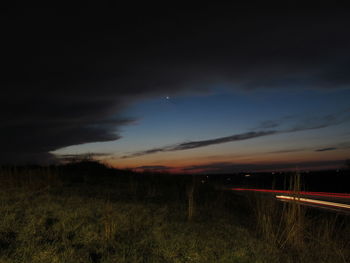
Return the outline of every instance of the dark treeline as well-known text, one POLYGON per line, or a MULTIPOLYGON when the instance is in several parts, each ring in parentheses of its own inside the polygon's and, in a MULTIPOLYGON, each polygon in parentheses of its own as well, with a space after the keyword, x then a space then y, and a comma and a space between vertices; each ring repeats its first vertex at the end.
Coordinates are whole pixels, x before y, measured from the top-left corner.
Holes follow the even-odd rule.
POLYGON ((307 191, 334 192, 339 192, 350 193, 350 185, 347 183, 350 177, 350 170, 344 170, 326 170, 322 171, 296 172, 261 173, 252 173, 247 176, 247 174, 221 175, 210 175, 209 177, 212 182, 219 182, 228 186, 238 187, 256 188, 277 189, 284 190, 289 188, 290 181, 295 174, 300 174, 301 184, 302 190, 307 191))
POLYGON ((156 172, 138 172, 128 169, 118 169, 107 166, 99 162, 91 160, 84 160, 58 165, 54 165, 45 167, 36 165, 16 166, 2 166, 0 170, 7 171, 20 172, 24 173, 39 171, 49 171, 56 174, 62 182, 69 183, 82 183, 100 185, 115 183, 128 184, 137 184, 140 189, 150 187, 163 188, 165 192, 169 187, 173 186, 177 188, 186 190, 189 184, 195 183, 198 186, 204 187, 209 185, 214 188, 229 187, 264 188, 267 189, 278 189, 282 190, 290 188, 290 181, 294 175, 299 174, 302 186, 302 190, 307 191, 339 192, 350 193, 350 185, 347 183, 350 177, 350 169, 298 172, 300 171, 286 172, 244 173, 228 174, 198 174, 194 175, 184 174, 175 174, 156 172), (144 184, 146 187, 139 187, 144 184))

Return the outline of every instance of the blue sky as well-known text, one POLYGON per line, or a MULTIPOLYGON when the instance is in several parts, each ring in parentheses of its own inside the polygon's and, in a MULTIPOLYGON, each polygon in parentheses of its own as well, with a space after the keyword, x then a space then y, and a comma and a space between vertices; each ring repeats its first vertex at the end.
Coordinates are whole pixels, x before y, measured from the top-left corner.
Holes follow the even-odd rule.
POLYGON ((234 91, 222 88, 212 90, 202 94, 166 94, 145 99, 134 103, 124 110, 123 115, 136 119, 135 121, 122 127, 120 131, 122 138, 118 140, 109 142, 84 144, 65 148, 57 151, 58 154, 106 153, 109 157, 102 157, 108 162, 118 167, 161 166, 178 168, 200 163, 207 163, 211 160, 215 163, 235 161, 246 163, 272 163, 289 162, 293 164, 311 161, 324 161, 349 158, 350 147, 350 90, 342 89, 300 89, 296 88, 276 89, 238 90, 234 91), (297 131, 279 133, 252 139, 215 144, 194 149, 156 153, 127 158, 121 157, 135 153, 185 142, 207 140, 259 130, 287 130, 294 127, 299 127, 297 131), (317 128, 321 123, 327 121, 327 117, 339 117, 340 121, 325 123, 327 127, 317 128), (303 125, 312 125, 312 129, 304 128, 303 125), (330 149, 318 152, 314 150, 329 148, 330 149))

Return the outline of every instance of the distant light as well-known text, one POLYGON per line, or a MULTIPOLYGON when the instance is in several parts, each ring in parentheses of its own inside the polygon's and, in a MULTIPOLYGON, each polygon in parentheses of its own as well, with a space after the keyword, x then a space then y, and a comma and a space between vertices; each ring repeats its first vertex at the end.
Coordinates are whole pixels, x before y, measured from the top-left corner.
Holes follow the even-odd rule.
POLYGON ((251 175, 250 174, 246 174, 245 177, 250 177, 251 175))
POLYGON ((166 96, 165 99, 168 100, 170 99, 170 96, 166 96))

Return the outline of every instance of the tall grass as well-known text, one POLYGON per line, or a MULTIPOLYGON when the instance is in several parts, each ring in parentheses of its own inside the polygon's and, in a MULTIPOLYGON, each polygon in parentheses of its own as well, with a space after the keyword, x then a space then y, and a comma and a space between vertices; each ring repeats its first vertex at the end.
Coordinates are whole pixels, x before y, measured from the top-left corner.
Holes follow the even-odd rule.
POLYGON ((254 195, 253 201, 254 207, 256 227, 260 237, 269 245, 268 247, 271 251, 278 250, 284 251, 294 257, 295 262, 349 262, 350 256, 349 237, 346 236, 350 234, 347 226, 348 218, 337 215, 330 215, 325 212, 320 212, 315 215, 298 201, 302 185, 299 173, 291 176, 288 190, 292 191, 293 201, 280 203, 274 196, 264 195, 254 195))
MULTIPOLYGON (((256 226, 258 231, 264 239, 274 246, 281 248, 289 247, 298 248, 303 246, 304 240, 303 234, 305 227, 305 209, 296 201, 285 203, 281 206, 281 204, 277 202, 274 196, 268 195, 254 194, 254 207, 256 222, 256 226)), ((289 188, 293 193, 295 200, 298 198, 301 186, 300 177, 298 174, 291 178, 289 188)))

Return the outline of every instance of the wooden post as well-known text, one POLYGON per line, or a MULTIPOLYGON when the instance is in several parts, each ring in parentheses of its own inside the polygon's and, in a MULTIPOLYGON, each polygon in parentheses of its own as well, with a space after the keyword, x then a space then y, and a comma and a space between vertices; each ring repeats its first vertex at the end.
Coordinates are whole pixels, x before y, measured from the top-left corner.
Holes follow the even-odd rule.
POLYGON ((192 175, 192 181, 189 186, 188 191, 188 221, 192 221, 194 214, 194 205, 195 207, 194 201, 195 183, 195 175, 192 175))

